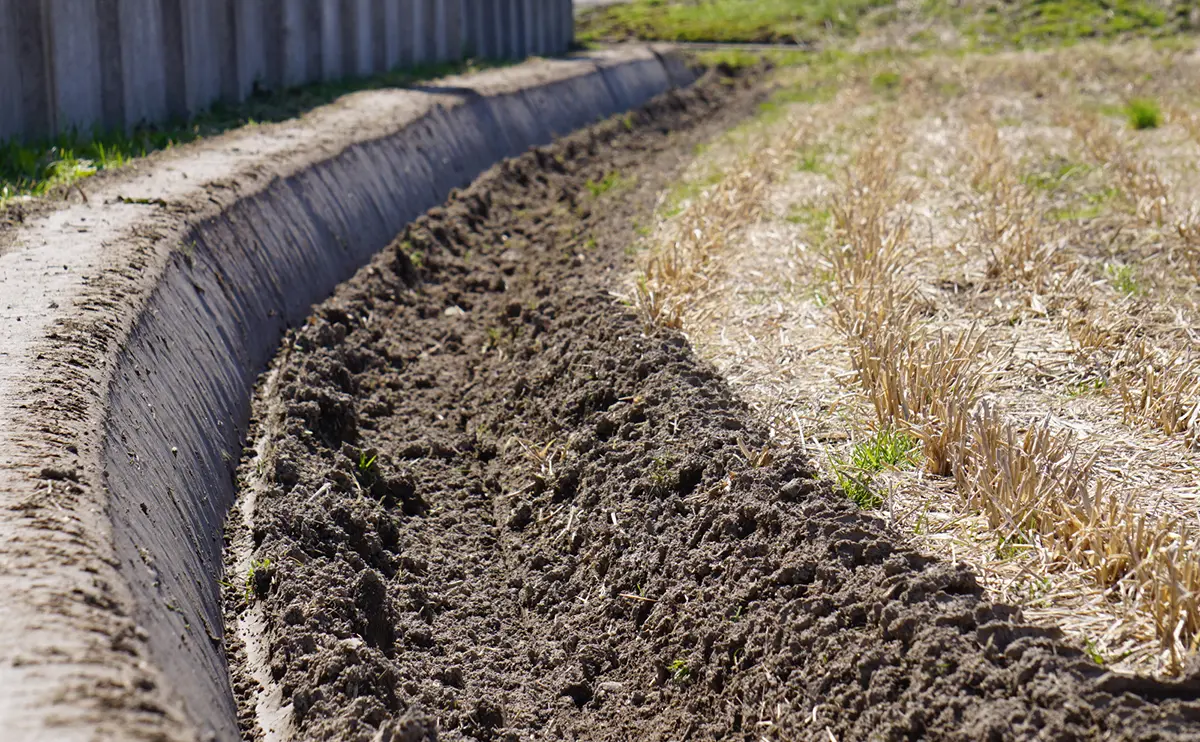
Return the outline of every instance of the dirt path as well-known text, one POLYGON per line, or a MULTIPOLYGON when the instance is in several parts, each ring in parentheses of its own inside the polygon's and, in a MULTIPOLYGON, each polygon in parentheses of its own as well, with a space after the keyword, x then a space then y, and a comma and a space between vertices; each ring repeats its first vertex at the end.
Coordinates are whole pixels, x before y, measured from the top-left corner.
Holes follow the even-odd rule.
POLYGON ((646 328, 606 290, 618 285, 639 225, 651 216, 655 195, 678 176, 695 146, 751 112, 758 96, 743 84, 713 80, 498 167, 425 217, 328 301, 287 345, 255 408, 260 454, 242 466, 243 490, 257 492, 250 524, 231 527, 229 624, 248 618, 266 628, 242 632, 261 645, 231 655, 247 733, 282 706, 272 737, 314 739, 903 739, 1170 739, 1196 735, 1196 685, 1166 685, 1107 676, 1049 630, 1023 625, 1012 610, 987 604, 971 572, 921 556, 827 487, 798 453, 767 448, 768 432, 711 367, 696 360, 680 334, 646 328))

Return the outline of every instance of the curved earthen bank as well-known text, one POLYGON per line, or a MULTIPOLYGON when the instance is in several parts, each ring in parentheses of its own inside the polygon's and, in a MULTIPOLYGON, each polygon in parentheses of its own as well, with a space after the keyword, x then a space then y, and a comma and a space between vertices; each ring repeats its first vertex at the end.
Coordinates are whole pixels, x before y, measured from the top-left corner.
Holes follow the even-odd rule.
POLYGON ((252 386, 286 330, 414 218, 498 160, 645 101, 671 87, 690 83, 694 75, 680 60, 647 48, 553 61, 541 60, 410 90, 356 94, 294 122, 236 133, 156 158, 73 195, 71 204, 0 233, 0 588, 0 718, 6 739, 236 739, 237 729, 225 663, 218 586, 223 520, 234 496, 233 470, 238 460, 252 386))

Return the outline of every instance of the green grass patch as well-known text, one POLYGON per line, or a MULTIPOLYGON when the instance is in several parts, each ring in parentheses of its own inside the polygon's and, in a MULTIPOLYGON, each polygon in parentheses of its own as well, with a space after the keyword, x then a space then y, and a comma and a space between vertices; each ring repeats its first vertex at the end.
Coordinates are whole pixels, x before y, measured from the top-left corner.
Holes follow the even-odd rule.
POLYGON ((873 509, 883 505, 884 499, 874 486, 874 474, 889 468, 907 468, 918 464, 920 453, 920 444, 916 439, 904 433, 891 430, 880 430, 869 438, 854 445, 848 458, 837 457, 833 458, 833 472, 836 485, 861 509, 873 509))
POLYGON ((799 50, 779 49, 765 49, 758 51, 749 51, 742 49, 711 49, 696 53, 697 60, 708 67, 724 67, 734 70, 752 68, 767 62, 777 66, 790 66, 803 63, 811 56, 809 52, 799 50))
POLYGON ((885 70, 874 75, 871 80, 871 89, 877 93, 884 94, 892 93, 896 91, 901 87, 902 79, 899 73, 889 70, 885 70))
MULTIPOLYGON (((958 28, 968 44, 987 48, 1008 47, 1037 47, 1073 43, 1086 39, 1136 36, 1161 39, 1189 29, 1189 13, 1195 0, 978 0, 962 3, 928 0, 903 7, 891 0, 637 0, 584 12, 577 20, 577 38, 586 43, 609 42, 636 39, 693 42, 814 43, 855 37, 865 28, 904 22, 938 22, 958 28)), ((935 49, 940 43, 937 35, 927 29, 910 34, 909 41, 923 48, 935 49)))
MULTIPOLYGON (((840 81, 821 67, 819 63, 813 64, 811 60, 804 65, 809 74, 802 81, 784 85, 776 89, 767 100, 758 105, 758 115, 752 120, 752 125, 768 124, 783 117, 792 105, 828 102, 833 99, 839 89, 840 81)), ((744 123, 739 129, 744 128, 744 123)))
POLYGON ((1108 380, 1102 377, 1096 377, 1068 385, 1066 391, 1066 395, 1071 398, 1075 398, 1087 396, 1102 391, 1108 387, 1108 380))
POLYGON ((849 499, 857 505, 860 509, 867 510, 879 508, 884 502, 884 498, 874 488, 872 479, 869 475, 847 468, 835 467, 834 476, 837 487, 843 491, 849 499))
POLYGON ((937 86, 938 93, 941 97, 953 99, 963 96, 967 91, 966 87, 961 83, 953 81, 940 81, 937 86))
POLYGON ((837 81, 820 79, 782 87, 773 93, 768 101, 760 105, 760 111, 767 112, 783 109, 794 104, 807 104, 825 102, 833 99, 838 89, 837 81))
POLYGON ((1126 296, 1137 296, 1145 293, 1145 289, 1139 281, 1135 267, 1128 264, 1106 263, 1104 267, 1104 273, 1109 282, 1117 291, 1126 296))
POLYGON ((253 560, 250 565, 244 580, 244 598, 247 603, 251 602, 257 593, 259 588, 259 575, 266 575, 268 584, 272 573, 272 561, 268 558, 264 558, 259 560, 253 560))
POLYGON ((873 9, 890 4, 889 0, 634 0, 629 2, 596 9, 582 14, 577 21, 576 37, 582 42, 608 42, 635 39, 693 42, 810 43, 830 35, 846 37, 856 35, 862 17, 873 9))
POLYGON ((768 100, 759 105, 758 122, 769 122, 782 116, 792 105, 803 104, 824 103, 833 100, 839 90, 857 82, 866 82, 871 79, 872 72, 881 66, 903 62, 912 58, 911 54, 889 50, 884 50, 861 53, 851 53, 836 49, 827 49, 823 51, 805 54, 800 62, 793 64, 793 71, 798 73, 789 72, 785 83, 781 84, 773 91, 768 100))
POLYGON ((692 676, 692 670, 684 659, 675 659, 667 668, 672 681, 679 685, 684 685, 688 683, 692 676))
POLYGON ((1011 536, 1013 537, 999 539, 994 554, 996 559, 1004 561, 1019 557, 1028 550, 1028 545, 1026 541, 1019 536, 1011 536))
POLYGON ((1082 107, 1086 110, 1093 110, 1103 116, 1110 117, 1123 118, 1127 115, 1125 106, 1113 103, 1099 102, 1094 103, 1090 102, 1085 102, 1082 107))
POLYGON ((1073 204, 1053 209, 1048 214, 1049 218, 1059 221, 1082 221, 1097 218, 1110 209, 1109 204, 1120 195, 1120 190, 1113 186, 1107 186, 1099 190, 1083 194, 1081 199, 1077 197, 1073 204))
POLYGON ((790 210, 786 218, 788 222, 806 227, 811 232, 822 235, 833 218, 829 208, 820 208, 810 204, 794 205, 790 210))
POLYGON ((931 48, 939 43, 939 39, 936 33, 928 29, 922 29, 909 35, 907 41, 913 46, 921 48, 931 48))
POLYGON ((1160 108, 1156 101, 1139 97, 1128 102, 1124 112, 1130 127, 1136 130, 1154 129, 1159 127, 1162 122, 1162 116, 1160 108))
POLYGON ((1065 222, 1070 222, 1085 221, 1099 217, 1104 211, 1104 207, 1098 204, 1083 205, 1057 208, 1050 210, 1047 214, 1048 218, 1054 221, 1065 222))
POLYGON ((702 177, 678 182, 669 189, 664 198, 662 212, 664 218, 671 218, 679 214, 687 203, 694 200, 706 189, 720 182, 724 176, 724 171, 713 169, 702 177))
POLYGON ((1109 203, 1119 195, 1118 189, 1109 185, 1097 190, 1087 190, 1087 177, 1098 169, 1093 165, 1074 162, 1064 158, 1056 158, 1037 170, 1023 174, 1020 179, 1024 185, 1056 196, 1056 206, 1047 212, 1047 218, 1057 221, 1082 221, 1095 218, 1105 213, 1109 203))
POLYGON ((631 183, 630 179, 625 178, 617 171, 611 171, 605 175, 605 177, 599 180, 588 180, 585 184, 585 186, 593 198, 597 198, 609 192, 622 189, 631 183))
POLYGON ((919 442, 907 434, 891 430, 883 430, 866 440, 855 445, 851 452, 850 463, 858 469, 873 473, 888 468, 902 468, 914 465, 918 462, 919 442))
POLYGON ((801 172, 820 173, 825 173, 827 168, 825 163, 826 151, 827 148, 817 145, 802 148, 798 153, 795 166, 797 170, 801 172))
POLYGON ((119 168, 135 158, 245 126, 290 120, 351 92, 411 86, 416 82, 454 74, 463 74, 508 63, 467 61, 453 64, 428 65, 367 78, 318 83, 274 92, 259 92, 240 104, 220 103, 189 121, 177 121, 155 126, 141 126, 129 133, 96 131, 66 133, 52 139, 28 143, 0 142, 0 206, 16 196, 40 196, 108 169, 119 168))
POLYGON ((356 465, 355 475, 358 481, 364 486, 369 487, 374 484, 378 478, 379 474, 377 463, 377 455, 373 453, 364 452, 360 452, 356 465))
POLYGON ((1071 181, 1086 175, 1094 170, 1093 166, 1060 158, 1049 163, 1039 170, 1022 175, 1021 180, 1027 186, 1052 193, 1064 190, 1071 181))
POLYGON ((1168 0, 1162 3, 1151 0, 1019 0, 1015 2, 991 0, 972 18, 969 13, 963 26, 974 36, 976 43, 986 46, 1034 47, 1072 43, 1086 39, 1138 36, 1156 37, 1177 32, 1186 25, 1187 0, 1168 0))

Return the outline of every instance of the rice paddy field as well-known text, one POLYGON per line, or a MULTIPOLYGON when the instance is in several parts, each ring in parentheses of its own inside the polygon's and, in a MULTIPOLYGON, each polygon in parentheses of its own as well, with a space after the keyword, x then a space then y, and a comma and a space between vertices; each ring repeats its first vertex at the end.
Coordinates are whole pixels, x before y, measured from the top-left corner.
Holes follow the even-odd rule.
POLYGON ((1200 60, 1192 37, 1091 39, 1031 47, 984 48, 961 27, 914 13, 901 31, 892 17, 848 43, 836 39, 806 58, 790 57, 772 74, 776 90, 755 119, 705 146, 682 183, 663 195, 626 291, 647 323, 678 327, 772 425, 772 445, 803 448, 861 509, 877 514, 928 552, 970 564, 993 598, 1020 607, 1027 617, 1061 626, 1097 664, 1124 671, 1174 675, 1182 672, 1200 640, 1200 565, 1196 442, 1200 431, 1200 361, 1196 338, 1200 240, 1200 60), (945 53, 920 44, 931 36, 944 39, 945 53))

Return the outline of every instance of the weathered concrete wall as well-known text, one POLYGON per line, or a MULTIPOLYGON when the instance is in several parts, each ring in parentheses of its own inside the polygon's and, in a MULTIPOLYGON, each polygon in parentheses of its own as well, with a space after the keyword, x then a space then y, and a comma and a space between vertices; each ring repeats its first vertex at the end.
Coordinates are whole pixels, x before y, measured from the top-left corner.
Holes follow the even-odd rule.
POLYGON ((469 56, 516 59, 534 54, 559 55, 570 47, 570 0, 0 0, 0 139, 36 140, 73 130, 86 134, 98 129, 129 129, 140 124, 193 116, 220 100, 238 102, 260 89, 290 87, 312 82, 367 76, 396 68, 459 60, 469 56))

